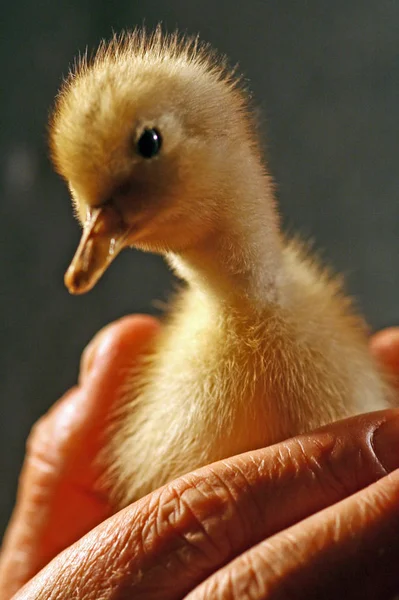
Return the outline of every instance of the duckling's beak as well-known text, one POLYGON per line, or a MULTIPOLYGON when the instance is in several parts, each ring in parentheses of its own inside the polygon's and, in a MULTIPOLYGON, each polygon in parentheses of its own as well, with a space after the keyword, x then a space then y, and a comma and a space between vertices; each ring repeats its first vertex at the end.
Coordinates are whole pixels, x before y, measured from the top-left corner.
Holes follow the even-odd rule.
POLYGON ((83 231, 80 243, 73 259, 65 275, 65 284, 71 294, 81 294, 91 290, 112 261, 124 247, 127 236, 128 229, 117 209, 110 205, 104 206, 90 210, 83 231))

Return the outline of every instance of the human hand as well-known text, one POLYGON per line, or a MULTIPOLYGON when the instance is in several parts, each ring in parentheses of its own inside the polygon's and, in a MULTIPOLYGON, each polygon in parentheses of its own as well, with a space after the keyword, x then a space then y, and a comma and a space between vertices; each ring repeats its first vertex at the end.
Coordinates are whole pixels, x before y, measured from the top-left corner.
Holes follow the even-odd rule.
POLYGON ((4 539, 0 560, 0 600, 7 600, 56 555, 114 512, 106 496, 96 485, 101 472, 96 458, 101 447, 108 414, 115 405, 129 367, 145 350, 159 326, 156 320, 147 316, 134 316, 123 318, 100 331, 82 354, 79 383, 67 393, 34 426, 28 440, 27 451, 20 479, 16 505, 4 539))
MULTIPOLYGON (((373 582, 380 586, 381 562, 374 556, 379 547, 376 540, 379 534, 385 545, 394 537, 395 511, 399 485, 396 474, 384 478, 358 494, 310 518, 306 517, 360 490, 399 465, 395 444, 389 438, 397 439, 396 411, 386 411, 331 425, 316 433, 218 463, 180 479, 146 497, 99 526, 52 562, 20 593, 19 598, 49 598, 58 593, 73 598, 119 597, 135 592, 135 598, 179 598, 245 549, 253 548, 211 577, 207 583, 193 592, 193 597, 235 597, 245 597, 242 589, 252 587, 258 595, 253 597, 275 597, 302 577, 298 598, 313 594, 311 570, 315 565, 320 576, 320 597, 327 598, 332 588, 326 573, 332 578, 346 568, 352 580, 355 569, 367 565, 366 557, 374 561, 373 582), (255 574, 249 562, 266 559, 273 552, 272 571, 264 565, 255 574), (355 540, 366 552, 353 558, 353 531, 357 532, 355 540), (303 553, 293 552, 293 546, 303 540, 303 553), (377 508, 369 506, 373 498, 378 499, 377 508), (275 550, 288 545, 291 552, 275 550), (259 547, 251 548, 258 542, 267 539, 259 547), (374 451, 369 442, 375 440, 374 451)), ((22 508, 30 492, 30 485, 22 485, 21 497, 3 553, 3 568, 11 551, 22 552, 25 574, 2 598, 7 599, 27 578, 27 563, 35 558, 35 542, 43 560, 76 539, 111 512, 105 498, 89 495, 95 478, 89 460, 80 470, 81 476, 65 478, 71 483, 64 488, 73 496, 74 482, 85 483, 92 505, 76 512, 78 522, 64 512, 69 502, 65 494, 59 504, 50 502, 55 494, 43 493, 45 509, 41 520, 41 534, 28 537, 32 543, 19 549, 13 528, 22 533, 26 525, 22 508), (46 537, 46 517, 49 513, 56 534, 59 543, 44 545, 44 555, 41 540, 46 537)), ((124 320, 108 332, 117 340, 113 354, 111 340, 107 353, 115 357, 97 370, 98 384, 85 387, 85 375, 82 386, 87 391, 80 407, 85 414, 94 414, 97 427, 101 422, 97 405, 91 404, 89 389, 100 398, 104 398, 102 412, 112 401, 112 386, 123 362, 122 344, 131 342, 133 348, 143 348, 156 329, 154 321, 141 321, 124 320), (108 402, 103 392, 108 380, 108 402), (138 343, 132 341, 139 330, 138 343)), ((62 466, 49 481, 61 485, 66 473, 71 474, 71 456, 79 457, 79 451, 90 436, 77 435, 86 421, 69 409, 66 431, 75 432, 64 446, 62 466)), ((399 356, 399 336, 394 332, 373 342, 373 350, 385 358, 399 356)), ((398 553, 395 539, 382 561, 385 570, 394 574, 393 562, 398 553)), ((53 412, 53 417, 69 400, 67 396, 53 412)), ((364 574, 361 578, 369 591, 374 589, 364 574)), ((21 483, 33 467, 28 462, 21 483)), ((59 440, 50 436, 50 441, 58 448, 59 440)), ((37 528, 31 513, 30 528, 37 528)), ((355 581, 357 590, 363 589, 360 581, 355 581)), ((386 586, 393 579, 385 576, 386 586)))

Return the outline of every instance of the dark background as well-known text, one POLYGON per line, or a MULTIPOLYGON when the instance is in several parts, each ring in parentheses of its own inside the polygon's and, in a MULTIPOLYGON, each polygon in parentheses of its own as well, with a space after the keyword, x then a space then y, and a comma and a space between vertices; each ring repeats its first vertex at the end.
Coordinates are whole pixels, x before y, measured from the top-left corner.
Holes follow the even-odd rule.
POLYGON ((62 77, 77 51, 95 47, 102 36, 109 37, 112 29, 131 28, 145 20, 149 28, 162 19, 169 29, 178 28, 199 34, 229 56, 246 73, 262 113, 272 172, 278 183, 278 195, 286 226, 316 240, 331 264, 347 274, 348 288, 357 298, 373 329, 399 322, 399 270, 397 266, 399 243, 398 175, 397 171, 399 108, 399 3, 394 0, 156 0, 152 1, 62 0, 44 2, 24 0, 2 3, 0 19, 1 115, 0 144, 0 251, 0 340, 1 356, 0 403, 0 533, 4 527, 13 504, 17 477, 24 451, 24 441, 33 422, 75 381, 80 353, 93 334, 106 323, 129 312, 152 311, 153 299, 165 299, 173 283, 161 259, 131 251, 122 254, 95 290, 85 297, 70 297, 63 285, 63 274, 79 239, 79 227, 73 219, 67 191, 49 165, 46 144, 46 116, 62 77))

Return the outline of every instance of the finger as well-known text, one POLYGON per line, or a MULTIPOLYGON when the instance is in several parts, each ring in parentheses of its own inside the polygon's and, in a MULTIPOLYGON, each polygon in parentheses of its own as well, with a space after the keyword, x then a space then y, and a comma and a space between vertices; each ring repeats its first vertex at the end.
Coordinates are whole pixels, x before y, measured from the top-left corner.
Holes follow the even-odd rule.
POLYGON ((95 335, 82 354, 80 369, 80 382, 84 383, 89 375, 93 373, 93 367, 97 373, 103 369, 112 369, 116 359, 118 367, 121 359, 128 359, 127 366, 131 365, 131 360, 142 353, 143 347, 147 345, 149 339, 153 337, 159 328, 159 322, 153 317, 146 315, 131 315, 122 318, 106 326, 95 335), (131 356, 127 358, 124 352, 127 345, 131 356))
POLYGON ((398 589, 397 564, 399 553, 399 470, 347 499, 316 514, 250 549, 213 575, 185 598, 189 600, 198 600, 211 598, 215 600, 236 600, 249 597, 253 600, 280 600, 284 598, 307 600, 311 598, 335 599, 345 596, 355 600, 392 600, 398 589))
POLYGON ((93 483, 94 473, 93 462, 101 445, 104 441, 103 436, 109 414, 115 407, 120 395, 120 388, 124 383, 129 371, 142 356, 159 327, 158 323, 151 317, 127 317, 108 326, 91 342, 92 365, 86 372, 82 384, 67 394, 36 424, 28 441, 27 463, 42 464, 47 472, 58 479, 66 478, 82 486, 93 483))
POLYGON ((135 503, 90 533, 76 545, 60 555, 25 594, 23 598, 45 598, 51 586, 52 573, 57 573, 58 585, 70 585, 76 599, 92 597, 111 598, 125 593, 149 600, 180 598, 216 570, 253 545, 363 488, 386 474, 387 470, 399 466, 399 454, 395 457, 392 447, 397 448, 399 411, 384 411, 332 424, 317 432, 289 440, 281 444, 221 461, 177 480, 135 503))
POLYGON ((35 425, 28 440, 28 449, 35 446, 37 440, 44 438, 58 444, 60 440, 60 432, 69 432, 70 424, 78 431, 82 423, 91 423, 99 421, 100 426, 104 424, 100 416, 104 417, 104 412, 111 408, 119 393, 119 386, 122 385, 129 369, 134 368, 135 363, 142 355, 148 347, 159 329, 159 324, 157 320, 145 315, 134 315, 123 318, 108 325, 98 332, 82 353, 79 381, 79 385, 68 392, 50 408, 50 409, 35 425), (70 393, 83 388, 86 394, 80 396, 81 400, 75 400, 75 396, 70 393))
MULTIPOLYGON (((78 410, 74 411, 74 435, 72 440, 76 449, 80 450, 84 447, 84 454, 91 458, 96 457, 98 452, 104 441, 102 434, 107 426, 110 415, 115 408, 120 399, 120 392, 125 383, 128 376, 149 349, 151 343, 159 329, 159 322, 150 316, 129 316, 109 325, 98 334, 89 345, 84 353, 82 361, 81 388, 84 392, 78 410)), ((74 470, 76 479, 80 471, 86 472, 85 461, 79 461, 74 470)), ((59 430, 58 415, 55 414, 53 426, 55 432, 59 430)))
POLYGON ((395 327, 383 330, 371 337, 370 344, 370 349, 379 362, 385 366, 389 372, 396 376, 399 380, 399 328, 395 327))
POLYGON ((15 591, 58 553, 111 514, 112 510, 105 495, 98 492, 95 488, 99 467, 95 460, 99 448, 104 441, 103 434, 108 414, 117 401, 119 386, 123 384, 128 371, 145 351, 159 327, 158 322, 148 316, 125 317, 107 327, 91 342, 91 365, 86 365, 82 384, 66 394, 33 429, 28 444, 27 454, 21 475, 16 507, 4 540, 0 562, 0 599, 11 597, 9 590, 15 591))

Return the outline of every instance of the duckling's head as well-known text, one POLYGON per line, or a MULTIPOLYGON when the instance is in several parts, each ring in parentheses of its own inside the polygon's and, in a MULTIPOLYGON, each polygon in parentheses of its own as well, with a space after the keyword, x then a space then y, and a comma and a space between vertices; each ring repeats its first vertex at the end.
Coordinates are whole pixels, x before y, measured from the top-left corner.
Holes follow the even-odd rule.
POLYGON ((136 32, 114 40, 108 45, 102 45, 92 61, 81 60, 60 91, 50 127, 50 139, 53 159, 58 171, 68 182, 77 216, 83 226, 82 240, 66 276, 67 287, 74 293, 85 292, 93 286, 111 261, 123 247, 132 246, 156 252, 181 252, 197 244, 218 228, 240 171, 240 177, 249 153, 256 154, 256 137, 247 111, 245 95, 222 61, 206 48, 198 45, 196 40, 182 41, 176 36, 163 36, 159 29, 151 36, 136 32))

